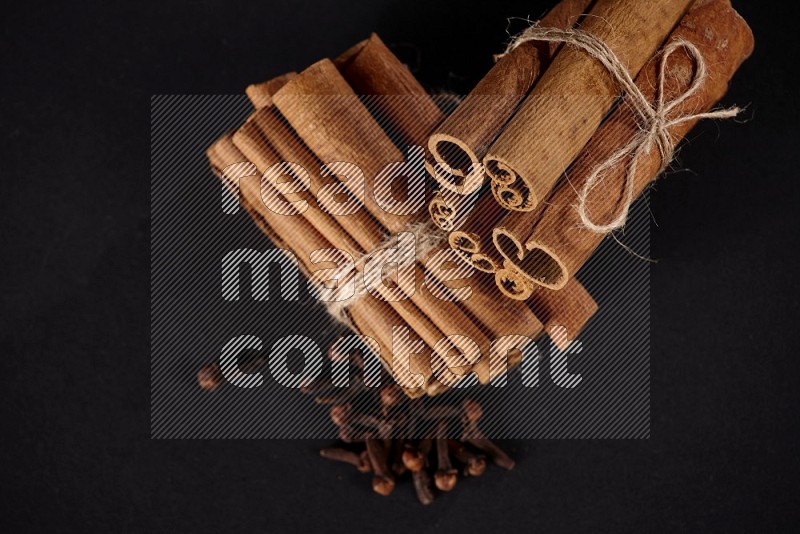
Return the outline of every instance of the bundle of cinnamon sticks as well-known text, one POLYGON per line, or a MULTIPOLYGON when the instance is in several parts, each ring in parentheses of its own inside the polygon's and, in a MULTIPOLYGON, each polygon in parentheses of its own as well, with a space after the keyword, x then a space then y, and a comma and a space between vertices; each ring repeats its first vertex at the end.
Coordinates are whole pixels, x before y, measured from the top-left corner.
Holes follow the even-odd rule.
MULTIPOLYGON (((646 152, 630 178, 626 160, 606 168, 602 186, 591 189, 587 199, 576 196, 596 168, 641 131, 640 119, 603 63, 570 44, 530 40, 516 42, 449 116, 375 34, 336 57, 246 88, 254 112, 238 130, 226 134, 210 147, 207 155, 214 170, 273 243, 293 256, 330 310, 363 336, 409 397, 438 394, 471 375, 488 384, 518 362, 522 346, 558 325, 574 340, 598 307, 574 275, 606 236, 585 227, 574 205, 582 200, 593 220, 603 221, 617 214, 629 178, 635 197, 659 174, 664 162, 658 149, 646 152)), ((674 115, 693 114, 709 109, 722 97, 733 74, 753 49, 752 33, 727 0, 562 0, 538 25, 562 29, 578 28, 607 45, 646 99, 655 104, 682 96, 697 78, 697 58, 681 47, 662 63, 659 50, 676 41, 691 43, 703 55, 703 84, 670 110, 674 115)), ((697 120, 671 122, 667 134, 677 143, 697 120)))

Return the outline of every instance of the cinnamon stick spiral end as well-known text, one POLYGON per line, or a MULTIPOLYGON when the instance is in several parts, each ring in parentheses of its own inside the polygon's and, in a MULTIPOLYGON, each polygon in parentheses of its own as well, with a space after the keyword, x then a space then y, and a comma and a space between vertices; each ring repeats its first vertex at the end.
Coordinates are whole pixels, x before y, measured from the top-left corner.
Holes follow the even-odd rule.
POLYGON ((433 161, 428 160, 426 167, 437 183, 447 190, 463 195, 468 195, 477 191, 482 186, 485 177, 482 165, 474 150, 461 140, 449 135, 441 133, 435 133, 429 138, 428 145, 433 161))
POLYGON ((497 272, 501 267, 495 259, 485 254, 480 253, 472 254, 471 262, 472 266, 482 272, 493 274, 497 272))
POLYGON ((506 263, 502 269, 498 270, 495 274, 495 281, 502 294, 514 300, 526 300, 532 296, 534 289, 534 284, 513 267, 509 267, 506 263))
POLYGON ((527 212, 534 210, 540 201, 528 185, 511 166, 500 160, 487 157, 485 161, 486 171, 491 179, 491 188, 493 195, 499 204, 507 210, 527 212))

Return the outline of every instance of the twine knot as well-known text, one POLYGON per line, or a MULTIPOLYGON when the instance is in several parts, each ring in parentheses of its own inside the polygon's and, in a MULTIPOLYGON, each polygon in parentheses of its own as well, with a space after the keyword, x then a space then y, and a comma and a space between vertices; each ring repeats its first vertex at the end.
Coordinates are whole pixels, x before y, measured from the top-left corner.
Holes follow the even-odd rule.
MULTIPOLYGON (((337 280, 336 289, 330 290, 326 300, 321 300, 328 312, 335 320, 348 326, 354 326, 348 312, 349 308, 368 293, 363 273, 366 262, 377 252, 393 248, 398 245, 396 235, 389 235, 373 250, 356 257, 352 263, 348 262, 335 270, 333 278, 337 280), (344 282, 351 279, 354 286, 354 292, 349 296, 344 294, 349 284, 344 282)), ((415 242, 413 262, 415 262, 426 256, 446 240, 447 234, 439 229, 430 221, 416 223, 412 223, 403 231, 414 234, 415 242)), ((407 260, 412 258, 402 258, 407 260)))

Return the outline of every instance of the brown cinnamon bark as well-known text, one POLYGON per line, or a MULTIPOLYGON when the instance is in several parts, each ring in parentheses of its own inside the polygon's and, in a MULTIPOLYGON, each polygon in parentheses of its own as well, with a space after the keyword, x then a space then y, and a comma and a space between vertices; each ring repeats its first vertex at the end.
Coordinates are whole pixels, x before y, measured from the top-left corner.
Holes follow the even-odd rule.
POLYGON ((386 46, 374 32, 369 38, 355 45, 332 61, 357 94, 373 98, 367 98, 376 116, 380 116, 382 124, 392 135, 403 150, 406 145, 424 146, 425 140, 434 127, 441 121, 443 114, 430 96, 414 76, 386 46))
MULTIPOLYGON (((508 209, 531 212, 547 195, 596 130, 620 93, 616 83, 603 65, 584 51, 568 46, 561 50, 486 155, 484 165, 492 180, 492 192, 499 203, 508 209)), ((607 44, 632 76, 652 57, 692 3, 692 0, 598 0, 582 24, 582 29, 607 44)))
POLYGON ((381 241, 382 230, 378 223, 365 211, 362 204, 349 193, 347 189, 339 188, 339 195, 321 195, 321 190, 332 185, 336 179, 322 176, 320 172, 322 164, 307 148, 275 110, 270 108, 264 108, 254 113, 251 120, 264 138, 279 156, 281 161, 298 165, 305 171, 295 175, 296 179, 302 182, 308 190, 294 195, 306 200, 310 197, 314 198, 312 208, 318 212, 313 222, 320 231, 325 225, 341 233, 339 237, 327 236, 336 247, 341 243, 343 248, 353 239, 358 245, 351 251, 361 253, 373 250, 381 241), (358 206, 355 211, 340 215, 335 214, 344 212, 342 207, 352 202, 358 206))
MULTIPOLYGON (((456 303, 441 301, 436 309, 435 302, 430 302, 431 309, 437 314, 456 314, 460 316, 466 314, 467 322, 463 324, 454 324, 446 333, 451 334, 467 335, 477 344, 481 351, 480 360, 464 366, 463 374, 473 371, 481 383, 489 383, 498 373, 498 369, 506 370, 506 364, 498 365, 490 359, 492 344, 499 338, 512 335, 536 338, 543 332, 543 325, 533 311, 523 303, 506 300, 498 301, 494 288, 482 277, 472 277, 469 283, 471 296, 456 303)), ((458 365, 451 360, 447 362, 451 368, 458 365)), ((440 286, 456 289, 450 284, 444 283, 440 286)), ((509 361, 508 368, 514 367, 509 361)), ((439 252, 434 250, 430 256, 439 252)))
POLYGON ((537 286, 520 274, 512 267, 506 266, 496 272, 496 282, 502 293, 516 300, 525 300, 530 308, 543 323, 544 331, 549 334, 554 343, 562 350, 566 348, 571 340, 575 339, 597 311, 598 307, 594 300, 580 283, 575 279, 570 280, 562 290, 556 291, 537 286), (559 328, 563 328, 565 336, 560 335, 559 328))
POLYGON ((249 201, 240 195, 238 190, 238 186, 234 186, 226 176, 226 169, 230 164, 219 154, 218 147, 221 143, 228 142, 234 133, 231 132, 226 134, 219 140, 209 147, 206 154, 213 173, 227 187, 231 194, 239 195, 239 201, 241 206, 245 209, 259 229, 279 248, 286 248, 286 245, 269 226, 266 221, 249 202, 249 201))
MULTIPOLYGON (((339 226, 337 222, 319 208, 315 197, 307 190, 284 194, 280 185, 276 184, 277 180, 268 178, 264 173, 269 169, 279 168, 283 160, 261 134, 252 116, 233 136, 233 142, 247 160, 253 163, 259 172, 256 176, 241 179, 260 183, 261 200, 269 210, 276 211, 279 216, 290 218, 304 218, 334 246, 353 255, 360 253, 359 244, 339 226), (293 211, 284 212, 278 211, 278 206, 289 205, 290 201, 293 211), (296 206, 305 204, 303 213, 296 206)), ((289 175, 284 170, 280 175, 289 175)))
MULTIPOLYGON (((333 182, 333 178, 324 178, 320 173, 322 164, 308 149, 274 108, 271 96, 297 75, 293 71, 260 84, 252 85, 247 88, 248 95, 257 109, 234 137, 234 141, 248 158, 256 164, 261 172, 280 162, 287 162, 300 167, 299 173, 287 170, 286 175, 302 183, 306 189, 287 195, 278 194, 290 201, 307 202, 308 210, 302 215, 335 246, 354 254, 359 254, 372 249, 379 244, 373 237, 381 232, 378 225, 363 208, 346 215, 334 215, 342 212, 342 206, 351 203, 358 204, 357 200, 344 189, 339 195, 319 195, 320 190, 333 182), (336 221, 329 221, 331 213, 336 221)), ((274 182, 262 184, 262 196, 265 188, 277 191, 274 182)))
POLYGON ((437 191, 428 206, 428 212, 431 219, 437 227, 444 231, 449 232, 460 229, 477 204, 480 200, 480 190, 467 195, 461 195, 451 191, 445 189, 437 191))
MULTIPOLYGON (((333 68, 332 63, 322 61, 301 73, 275 95, 274 101, 304 141, 323 159, 332 158, 334 149, 341 149, 353 159, 344 159, 362 165, 366 173, 377 173, 379 168, 372 162, 392 151, 385 146, 386 137, 370 117, 365 117, 366 109, 351 113, 360 105, 352 90, 333 68), (357 128, 361 133, 358 139, 351 138, 336 125, 349 124, 353 121, 361 121, 357 128), (333 98, 333 106, 339 111, 333 114, 318 92, 333 98), (294 95, 306 95, 307 98, 295 99, 294 95), (327 153, 327 157, 321 156, 318 150, 327 153)), ((492 307, 484 309, 480 318, 472 319, 457 302, 441 299, 429 292, 423 271, 418 264, 415 268, 416 288, 407 300, 391 301, 391 306, 420 336, 430 346, 435 346, 437 341, 449 335, 463 336, 452 341, 457 350, 438 354, 450 368, 460 368, 465 371, 473 370, 483 383, 491 379, 488 361, 491 339, 480 326, 491 325, 492 307), (477 344, 480 354, 473 350, 477 344)), ((399 218, 373 205, 372 214, 383 227, 392 233, 407 231, 410 223, 425 218, 417 214, 398 223, 399 218)), ((541 325, 529 309, 519 305, 517 313, 527 318, 531 335, 540 333, 541 325)), ((383 240, 383 235, 375 234, 373 247, 383 240)), ((395 86, 392 90, 396 95, 406 90, 401 86, 395 86)), ((362 76, 352 67, 349 76, 356 78, 362 76)), ((384 284, 378 284, 378 291, 384 291, 383 297, 388 298, 384 284)))
MULTIPOLYGON (((533 282, 556 289, 564 287, 606 236, 584 228, 576 209, 577 195, 597 164, 604 161, 614 152, 631 141, 640 132, 636 116, 629 107, 623 105, 607 119, 569 171, 570 182, 561 184, 541 209, 533 213, 510 214, 495 232, 495 243, 513 265, 533 282)), ((672 34, 672 39, 684 39, 694 44, 701 52, 707 67, 708 78, 702 88, 673 111, 673 118, 709 110, 726 93, 729 82, 740 65, 753 52, 753 36, 746 23, 731 6, 729 0, 701 0, 695 5, 672 34)), ((624 161, 604 174, 603 183, 594 189, 586 200, 590 215, 596 221, 610 220, 619 210, 628 161, 624 161)), ((668 101, 685 92, 691 80, 695 65, 684 49, 678 49, 668 61, 664 99, 668 101)), ((655 177, 662 163, 659 151, 655 149, 639 159, 634 182, 635 195, 639 195, 655 177)), ((636 79, 636 84, 652 103, 656 97, 657 73, 660 56, 651 60, 636 79)), ((688 121, 672 127, 669 132, 676 144, 688 133, 697 121, 688 121)))
MULTIPOLYGON (((487 150, 509 119, 520 102, 537 81, 559 47, 548 43, 526 42, 500 59, 453 112, 429 138, 428 147, 431 155, 425 167, 443 188, 465 194, 475 191, 483 184, 485 175, 480 163, 487 150), (444 172, 436 167, 435 162, 445 163, 452 172, 444 172)), ((564 28, 573 27, 592 2, 591 0, 561 0, 541 21, 542 26, 564 28)))
POLYGON ((453 249, 460 250, 470 255, 470 263, 476 268, 483 272, 494 273, 502 267, 502 258, 492 243, 492 233, 494 228, 507 212, 490 195, 486 194, 477 203, 460 227, 449 234, 448 241, 453 249))
POLYGON ((256 110, 272 105, 272 95, 296 75, 296 72, 289 72, 272 79, 256 84, 252 84, 245 89, 246 94, 256 110))
MULTIPOLYGON (((391 163, 404 161, 404 156, 383 131, 330 60, 321 60, 297 75, 273 96, 274 104, 305 143, 318 158, 327 163, 342 162, 356 165, 363 174, 353 177, 354 170, 346 177, 341 177, 345 186, 388 231, 393 234, 405 230, 414 219, 414 215, 397 215, 384 210, 375 199, 375 178, 384 167, 391 163)), ((404 199, 395 197, 399 202, 404 199)))
MULTIPOLYGON (((311 261, 311 253, 316 250, 333 248, 331 244, 305 219, 282 216, 266 208, 261 200, 260 187, 251 181, 244 180, 239 182, 242 199, 258 213, 260 219, 269 230, 268 235, 292 251, 299 262, 300 269, 308 277, 321 267, 311 261)), ((410 372, 423 373, 425 388, 430 388, 430 345, 421 357, 408 362, 394 362, 392 335, 392 327, 407 324, 394 310, 389 303, 368 297, 357 300, 348 310, 352 319, 362 333, 374 339, 380 346, 380 357, 384 366, 402 384, 403 375, 399 376, 396 370, 410 369, 410 372)), ((233 143, 232 134, 228 134, 217 142, 209 153, 213 167, 223 169, 233 163, 248 161, 233 143)), ((420 344, 421 340, 413 327, 409 329, 410 342, 420 344)), ((418 396, 421 392, 416 388, 403 388, 409 396, 418 396)), ((431 332, 439 332, 431 325, 422 323, 421 328, 427 328, 431 332)))

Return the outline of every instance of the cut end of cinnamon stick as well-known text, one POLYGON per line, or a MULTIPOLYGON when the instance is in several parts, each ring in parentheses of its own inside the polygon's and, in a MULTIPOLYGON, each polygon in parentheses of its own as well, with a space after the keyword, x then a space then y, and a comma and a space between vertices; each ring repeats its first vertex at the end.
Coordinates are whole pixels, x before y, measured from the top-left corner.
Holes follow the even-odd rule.
POLYGON ((495 277, 496 283, 502 294, 509 298, 522 301, 526 300, 532 296, 534 289, 534 284, 520 273, 512 267, 506 265, 495 273, 495 277))
POLYGON ((518 259, 522 259, 524 255, 524 249, 522 245, 513 233, 508 231, 503 227, 496 227, 493 231, 492 237, 494 245, 501 254, 511 262, 514 258, 518 259))
POLYGON ((453 249, 462 251, 470 254, 474 254, 480 252, 480 238, 474 234, 462 231, 452 231, 448 237, 448 242, 453 249))
POLYGON ((497 272, 501 267, 494 258, 482 253, 476 253, 472 255, 471 262, 473 267, 482 272, 492 274, 497 272))
POLYGON ((531 212, 538 205, 539 200, 534 193, 509 164, 489 154, 484 160, 485 169, 491 180, 491 190, 497 202, 507 210, 531 212))
POLYGON ((272 95, 276 92, 295 76, 296 72, 288 72, 272 79, 259 83, 250 85, 244 90, 247 96, 256 109, 260 109, 272 106, 272 95))
POLYGON ((554 290, 562 289, 566 285, 569 280, 569 275, 567 270, 563 263, 553 251, 542 245, 532 245, 529 242, 528 246, 529 250, 522 261, 515 265, 523 275, 529 276, 533 282, 546 288, 554 290))
POLYGON ((447 203, 442 195, 439 193, 430 201, 428 210, 430 217, 436 226, 445 231, 450 231, 453 229, 455 216, 456 214, 454 209, 447 203))
POLYGON ((515 270, 517 275, 527 278, 529 282, 554 290, 562 289, 569 280, 569 273, 567 268, 555 252, 543 245, 532 242, 528 242, 524 248, 514 235, 500 226, 493 231, 493 241, 497 249, 506 259, 509 265, 515 270))
POLYGON ((433 159, 427 162, 428 171, 441 186, 456 193, 464 195, 470 194, 480 189, 485 177, 480 160, 471 148, 464 142, 452 136, 441 133, 435 133, 429 138, 428 147, 433 159))

